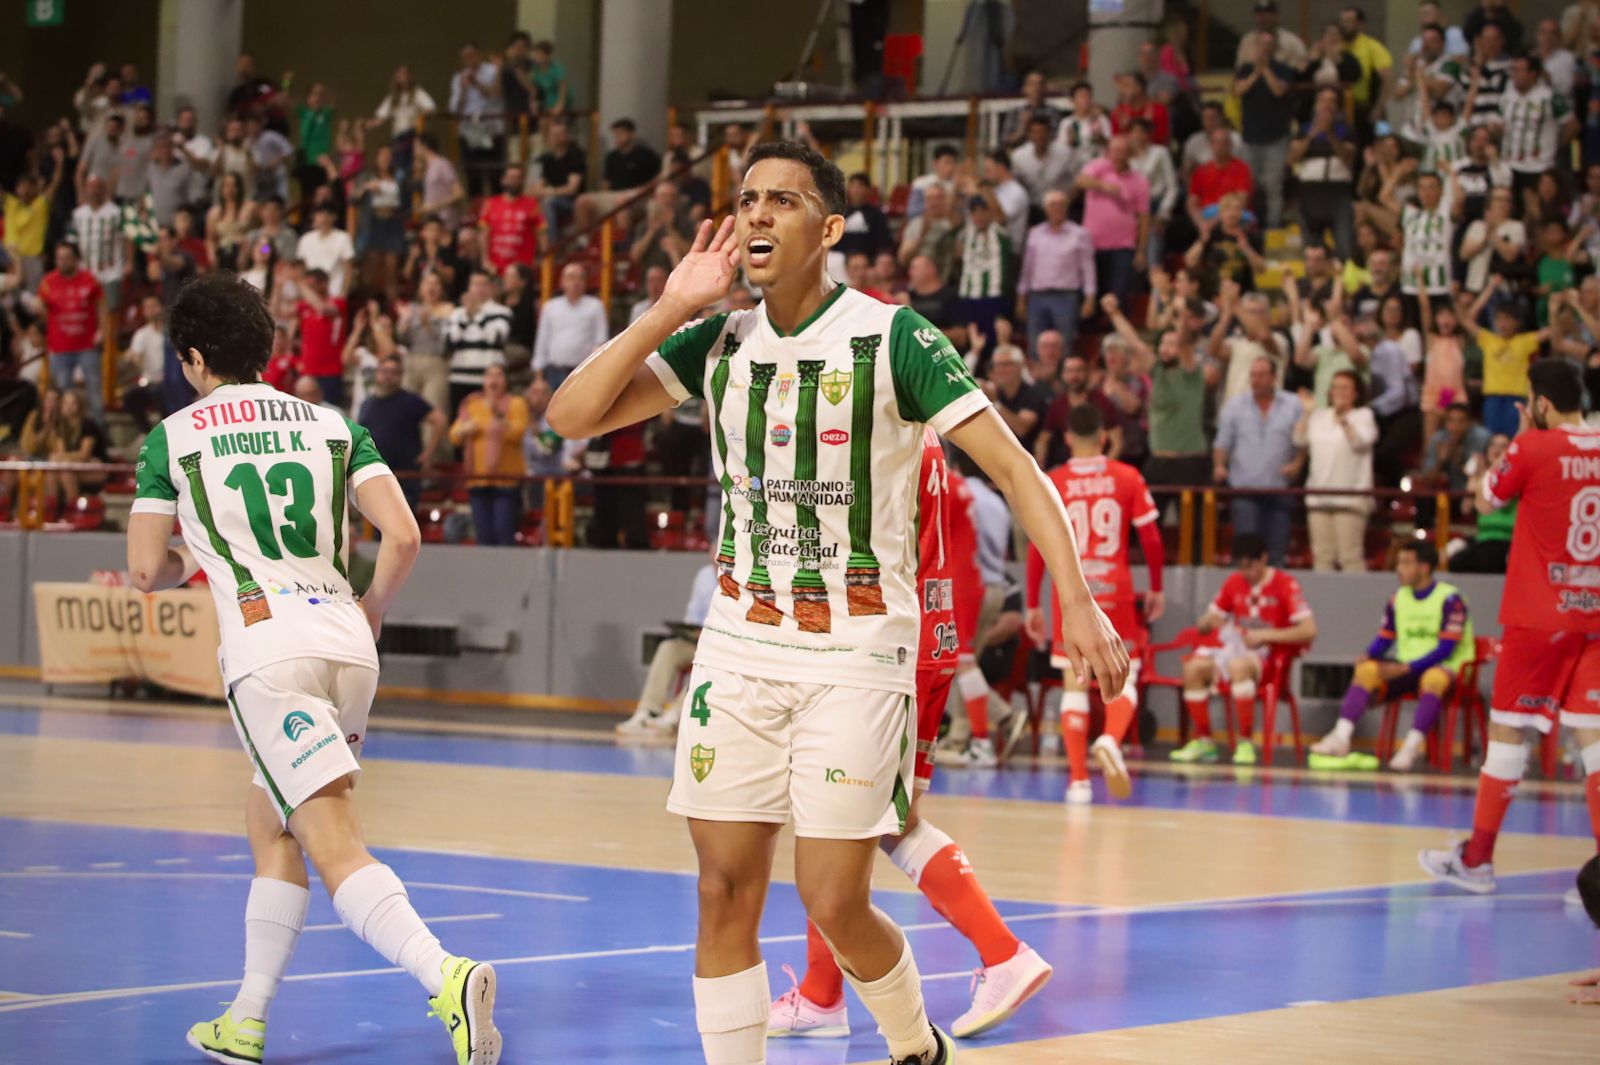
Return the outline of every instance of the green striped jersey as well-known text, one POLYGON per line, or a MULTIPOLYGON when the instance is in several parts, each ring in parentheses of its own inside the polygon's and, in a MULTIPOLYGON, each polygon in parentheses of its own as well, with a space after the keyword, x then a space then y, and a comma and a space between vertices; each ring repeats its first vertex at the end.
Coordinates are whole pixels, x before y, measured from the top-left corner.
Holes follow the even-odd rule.
POLYGON ((1415 203, 1408 203, 1403 208, 1401 222, 1403 235, 1401 273, 1401 291, 1411 294, 1419 291, 1415 271, 1422 271, 1421 290, 1431 294, 1448 292, 1450 276, 1450 251, 1452 231, 1449 197, 1442 195, 1436 208, 1430 211, 1415 203))
POLYGON ((996 298, 1004 295, 1011 252, 1009 238, 1000 225, 992 223, 982 232, 969 222, 963 226, 959 236, 961 267, 957 294, 962 299, 996 298))
POLYGON ((1465 137, 1465 124, 1459 120, 1441 131, 1431 120, 1423 128, 1422 142, 1424 149, 1420 168, 1422 172, 1434 171, 1440 175, 1447 189, 1450 174, 1456 161, 1466 156, 1465 137))
POLYGON ((1501 158, 1515 171, 1526 173, 1541 173, 1554 167, 1558 153, 1560 125, 1570 111, 1566 99, 1553 93, 1549 85, 1541 80, 1526 93, 1519 92, 1514 84, 1508 84, 1500 98, 1500 113, 1503 124, 1500 145, 1501 158))
POLYGON ((646 362, 675 401, 705 398, 712 423, 714 470, 723 496, 718 552, 719 587, 698 645, 695 661, 766 679, 914 693, 919 634, 916 509, 924 425, 945 433, 989 405, 946 336, 909 308, 890 306, 841 284, 808 320, 787 336, 773 328, 763 305, 692 322, 671 336, 646 362))
POLYGON ((327 658, 378 667, 374 640, 348 580, 348 500, 351 490, 372 477, 390 473, 366 430, 330 408, 309 404, 263 383, 225 385, 167 418, 147 435, 137 464, 134 512, 177 516, 181 535, 205 573, 218 608, 223 675, 228 684, 273 662, 296 658, 327 658))

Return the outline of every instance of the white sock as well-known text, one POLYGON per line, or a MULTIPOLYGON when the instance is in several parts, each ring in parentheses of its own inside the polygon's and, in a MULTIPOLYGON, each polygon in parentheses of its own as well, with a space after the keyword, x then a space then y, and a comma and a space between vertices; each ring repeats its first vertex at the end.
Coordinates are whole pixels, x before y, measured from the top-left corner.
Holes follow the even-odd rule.
POLYGON ((1355 726, 1354 722, 1341 717, 1335 724, 1332 734, 1347 743, 1351 740, 1355 726))
POLYGON ((919 975, 909 944, 905 941, 901 957, 888 974, 875 981, 863 982, 841 965, 844 975, 875 1019, 887 1041, 891 1060, 921 1055, 925 1060, 938 1051, 938 1046, 925 1010, 919 975))
POLYGON ((904 835, 889 854, 890 861, 905 874, 914 885, 919 885, 923 871, 930 860, 955 842, 941 830, 924 819, 919 819, 917 825, 904 835))
POLYGON ((771 997, 764 962, 742 972, 722 977, 693 979, 696 1020, 707 1065, 764 1065, 767 1027, 771 1011, 771 997))
POLYGON ((252 881, 245 912, 245 963, 243 981, 228 1011, 236 1022, 247 1019, 266 1020, 274 997, 303 928, 310 901, 309 889, 280 880, 258 877, 252 881))
POLYGON ((1408 732, 1403 742, 1403 746, 1414 751, 1420 750, 1426 745, 1426 735, 1412 727, 1408 732))
POLYGON ((345 879, 333 897, 333 904, 345 925, 386 959, 408 971, 427 991, 430 997, 437 996, 443 987, 442 964, 448 955, 411 906, 403 884, 389 867, 380 862, 362 867, 345 879))

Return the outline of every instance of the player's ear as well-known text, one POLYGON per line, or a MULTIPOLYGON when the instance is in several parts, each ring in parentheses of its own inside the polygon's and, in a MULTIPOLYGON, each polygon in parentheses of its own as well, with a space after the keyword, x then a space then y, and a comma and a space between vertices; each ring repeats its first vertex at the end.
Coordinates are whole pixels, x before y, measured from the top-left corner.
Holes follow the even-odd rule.
POLYGON ((834 247, 843 236, 845 229, 845 216, 836 213, 827 215, 824 222, 823 242, 825 247, 830 248, 834 247))

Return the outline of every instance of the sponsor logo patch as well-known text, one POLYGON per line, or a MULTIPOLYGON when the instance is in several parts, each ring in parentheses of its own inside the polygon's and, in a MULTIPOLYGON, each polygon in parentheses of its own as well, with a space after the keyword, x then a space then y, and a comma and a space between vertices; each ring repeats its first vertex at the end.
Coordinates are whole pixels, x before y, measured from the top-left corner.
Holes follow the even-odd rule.
POLYGON ((770 437, 772 444, 776 447, 784 447, 788 445, 792 437, 792 428, 786 425, 779 424, 774 426, 770 432, 770 437))
POLYGON ((831 429, 823 431, 819 436, 819 439, 826 444, 835 446, 842 445, 848 442, 849 438, 849 432, 841 429, 831 429))
POLYGON ((296 710, 287 714, 283 720, 282 727, 284 733, 289 740, 297 742, 303 733, 314 726, 314 720, 307 712, 296 710))

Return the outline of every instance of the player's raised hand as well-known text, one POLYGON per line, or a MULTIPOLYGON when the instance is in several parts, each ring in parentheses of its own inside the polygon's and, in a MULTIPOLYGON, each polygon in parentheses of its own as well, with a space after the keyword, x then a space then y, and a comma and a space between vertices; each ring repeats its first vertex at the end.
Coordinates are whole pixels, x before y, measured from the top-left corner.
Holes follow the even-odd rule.
POLYGON ((1120 694, 1128 678, 1129 660, 1124 643, 1099 605, 1089 600, 1083 605, 1060 603, 1062 639, 1067 658, 1080 685, 1086 688, 1091 678, 1097 683, 1104 698, 1109 701, 1120 694))
POLYGON ((713 231, 713 223, 709 218, 701 223, 691 248, 669 275, 662 298, 671 300, 690 314, 725 297, 735 277, 739 260, 739 248, 734 236, 735 220, 731 214, 713 231))

